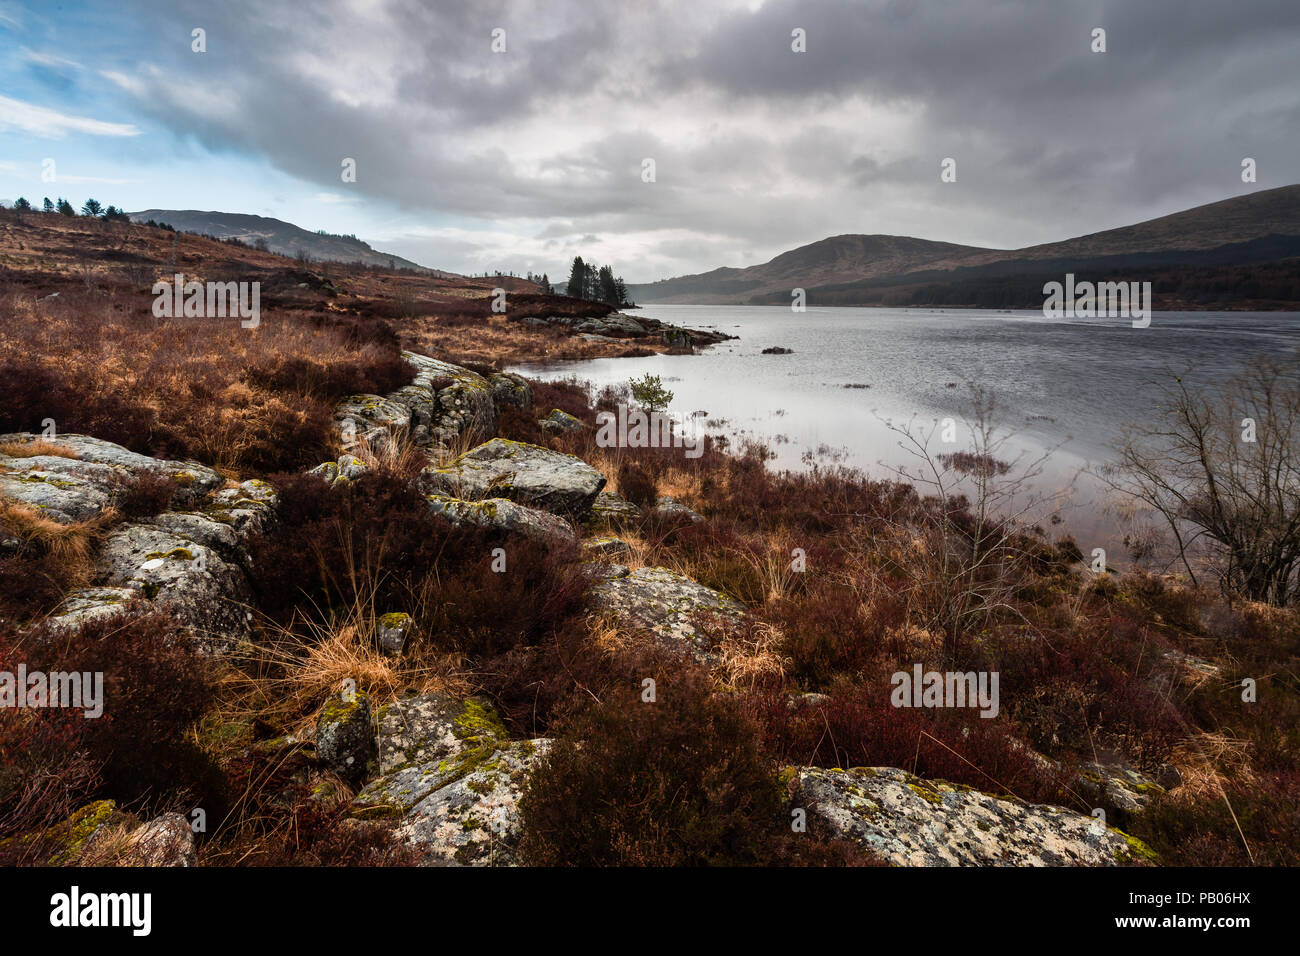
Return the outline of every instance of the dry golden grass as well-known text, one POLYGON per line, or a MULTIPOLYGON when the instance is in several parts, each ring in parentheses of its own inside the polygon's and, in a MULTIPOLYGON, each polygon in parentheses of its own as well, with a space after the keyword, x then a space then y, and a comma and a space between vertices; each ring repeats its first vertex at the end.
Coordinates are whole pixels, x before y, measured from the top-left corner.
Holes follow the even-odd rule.
POLYGON ((417 316, 402 322, 403 345, 413 351, 433 355, 446 355, 454 362, 502 366, 521 363, 618 357, 633 349, 654 352, 668 351, 668 345, 647 339, 610 342, 590 341, 557 329, 527 326, 496 315, 471 324, 441 322, 436 316, 417 316))
POLYGON ((118 513, 110 507, 92 518, 77 522, 63 523, 47 517, 31 507, 0 497, 0 527, 39 551, 50 555, 62 565, 66 580, 75 586, 89 578, 91 560, 98 537, 118 519, 118 513))
POLYGON ((715 680, 730 690, 753 690, 761 686, 780 686, 784 681, 787 670, 793 663, 789 657, 781 653, 784 637, 777 627, 761 622, 744 631, 730 634, 721 641, 718 649, 722 659, 714 673, 715 680))
MULTIPOLYGON (((0 310, 7 316, 0 328, 0 354, 39 356, 39 365, 58 380, 77 383, 90 396, 128 396, 132 405, 152 415, 173 442, 183 440, 192 456, 226 471, 238 471, 249 451, 296 423, 306 422, 316 403, 324 402, 327 414, 334 400, 308 387, 296 392, 263 387, 244 378, 249 369, 271 369, 306 360, 321 368, 379 364, 385 351, 379 344, 350 344, 338 330, 319 327, 294 313, 264 309, 259 329, 242 329, 238 321, 154 318, 149 296, 112 286, 90 293, 66 294, 52 300, 14 291, 0 296, 0 310)), ((29 445, 15 450, 25 455, 39 454, 29 445)))
POLYGON ((98 829, 75 862, 77 866, 134 867, 145 866, 144 861, 136 851, 136 841, 131 827, 124 823, 111 823, 98 829))
POLYGON ((459 689, 453 660, 434 662, 384 656, 377 646, 378 616, 372 609, 355 609, 346 616, 326 623, 303 621, 278 631, 269 642, 259 643, 249 653, 242 670, 228 672, 221 681, 223 722, 254 717, 290 733, 310 736, 321 703, 348 680, 354 681, 357 691, 368 695, 375 711, 410 688, 422 692, 459 689))
POLYGON ((1177 768, 1182 778, 1182 785, 1174 793, 1180 799, 1222 798, 1227 785, 1253 785, 1257 778, 1251 767, 1249 742, 1220 733, 1201 732, 1180 742, 1174 748, 1169 762, 1177 768))
POLYGON ((62 445, 42 440, 36 440, 27 442, 6 442, 0 443, 0 455, 12 458, 25 458, 43 456, 51 456, 72 459, 79 459, 79 454, 72 449, 62 445))

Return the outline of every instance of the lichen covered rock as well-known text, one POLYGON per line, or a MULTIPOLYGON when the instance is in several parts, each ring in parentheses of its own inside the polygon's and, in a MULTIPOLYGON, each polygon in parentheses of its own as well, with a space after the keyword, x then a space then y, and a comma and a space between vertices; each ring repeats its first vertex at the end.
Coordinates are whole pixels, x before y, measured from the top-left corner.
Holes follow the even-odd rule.
POLYGON ((607 614, 624 627, 648 632, 664 643, 702 659, 709 659, 716 639, 740 624, 745 612, 744 606, 730 597, 664 567, 642 567, 622 576, 603 578, 591 588, 589 595, 594 608, 607 614))
POLYGON ((376 639, 381 651, 388 656, 400 656, 403 652, 412 630, 414 622, 409 614, 402 612, 391 612, 380 616, 377 622, 377 630, 376 639))
POLYGON ((594 526, 615 526, 637 520, 641 515, 641 509, 631 502, 616 493, 602 490, 597 494, 589 513, 588 524, 594 526))
POLYGON ((498 372, 487 377, 491 386, 494 400, 498 408, 508 406, 523 410, 531 408, 534 402, 534 394, 531 386, 527 380, 518 374, 506 372, 498 372))
POLYGON ((205 653, 225 654, 249 637, 248 610, 252 595, 242 569, 224 558, 211 547, 152 524, 125 524, 115 529, 103 540, 97 565, 104 585, 136 591, 144 600, 167 611, 194 634, 205 653))
POLYGON ((117 504, 124 491, 138 475, 149 473, 170 479, 175 489, 173 507, 187 507, 221 485, 223 480, 216 471, 200 464, 151 458, 128 450, 118 445, 87 436, 71 434, 48 439, 31 433, 14 433, 0 436, 0 443, 20 446, 40 442, 60 447, 76 457, 53 455, 16 456, 0 455, 0 494, 33 508, 45 517, 64 523, 86 520, 117 504))
POLYGON ((600 472, 576 457, 530 444, 495 438, 458 457, 446 467, 428 467, 421 474, 422 486, 427 493, 441 494, 466 500, 503 498, 561 515, 580 519, 586 515, 606 480, 600 472))
POLYGON ((518 534, 544 544, 574 544, 577 540, 575 532, 563 519, 552 513, 525 506, 505 498, 493 498, 471 501, 451 497, 446 495, 433 494, 425 497, 431 509, 446 518, 456 527, 472 525, 511 534, 518 534))
POLYGON ((939 781, 924 780, 897 768, 858 768, 850 770, 799 767, 790 779, 793 804, 816 817, 834 834, 850 839, 869 852, 897 866, 978 866, 1001 865, 1036 866, 1107 866, 1152 860, 1154 854, 1139 841, 1104 825, 1101 821, 1060 807, 1030 804, 939 781))
POLYGON ((425 865, 509 865, 517 862, 514 853, 519 836, 517 803, 530 766, 550 743, 545 739, 511 742, 498 716, 480 699, 460 700, 448 695, 430 694, 392 703, 381 710, 379 741, 382 776, 360 791, 353 804, 353 817, 365 820, 391 820, 396 837, 414 848, 425 865))
POLYGON ((319 760, 328 768, 350 782, 357 783, 364 779, 368 766, 374 755, 375 741, 371 718, 371 704, 368 695, 363 692, 340 689, 328 698, 317 719, 316 732, 316 753, 319 760))
POLYGON ((545 430, 559 432, 575 432, 584 430, 587 426, 580 420, 574 416, 559 409, 552 409, 546 417, 538 420, 538 424, 545 430))

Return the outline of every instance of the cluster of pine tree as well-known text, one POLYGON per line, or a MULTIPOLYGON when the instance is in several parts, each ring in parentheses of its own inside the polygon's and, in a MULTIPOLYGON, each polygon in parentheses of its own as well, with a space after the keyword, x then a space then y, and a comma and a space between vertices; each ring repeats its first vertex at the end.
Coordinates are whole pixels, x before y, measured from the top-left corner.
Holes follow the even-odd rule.
POLYGON ((580 256, 575 256, 567 286, 566 295, 577 298, 603 302, 617 307, 630 306, 625 285, 621 277, 615 277, 611 266, 607 265, 597 268, 593 265, 585 263, 580 256))
MULTIPOLYGON (((80 215, 110 221, 130 221, 126 212, 112 205, 105 208, 96 200, 92 198, 86 200, 81 209, 80 215)), ((42 211, 46 213, 57 213, 71 217, 78 214, 74 206, 68 201, 60 196, 55 204, 49 197, 44 197, 42 211)), ((33 204, 24 197, 19 197, 13 204, 13 209, 21 211, 30 211, 34 209, 33 204)))

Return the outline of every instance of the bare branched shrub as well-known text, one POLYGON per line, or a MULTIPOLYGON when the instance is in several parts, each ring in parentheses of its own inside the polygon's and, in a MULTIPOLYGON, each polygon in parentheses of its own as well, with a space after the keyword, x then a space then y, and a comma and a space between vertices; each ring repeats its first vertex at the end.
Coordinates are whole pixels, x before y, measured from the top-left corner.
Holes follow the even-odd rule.
POLYGON ((1199 563, 1205 560, 1225 590, 1279 606, 1294 602, 1300 587, 1300 379, 1295 366, 1261 355, 1241 374, 1220 387, 1196 388, 1183 375, 1159 387, 1152 421, 1127 427, 1120 443, 1118 460, 1104 472, 1111 484, 1142 502, 1162 519, 1176 545, 1178 558, 1195 582, 1199 563))
POLYGON ((1031 490, 1051 451, 1032 457, 1018 453, 1011 462, 1004 461, 1012 435, 998 428, 992 393, 972 384, 969 415, 964 422, 971 434, 972 447, 956 453, 935 451, 941 424, 930 427, 887 423, 900 437, 899 446, 917 462, 894 470, 903 480, 912 482, 923 499, 889 521, 898 538, 902 554, 897 569, 907 580, 906 590, 919 628, 942 635, 941 662, 956 665, 964 637, 1004 623, 1026 623, 1015 594, 1028 577, 1030 536, 1025 529, 1031 515, 1043 507, 1047 499, 1031 490))

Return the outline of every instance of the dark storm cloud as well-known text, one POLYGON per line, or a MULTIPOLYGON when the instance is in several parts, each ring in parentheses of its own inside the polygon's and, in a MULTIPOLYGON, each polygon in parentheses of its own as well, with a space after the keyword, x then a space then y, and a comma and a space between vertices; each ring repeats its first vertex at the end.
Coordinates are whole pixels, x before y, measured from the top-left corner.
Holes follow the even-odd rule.
MULTIPOLYGON (((325 2, 317 4, 160 2, 133 0, 123 14, 148 27, 137 63, 112 68, 140 110, 211 149, 253 153, 303 180, 500 231, 503 222, 536 247, 562 246, 594 232, 626 256, 629 280, 752 262, 804 242, 843 232, 893 232, 988 245, 1017 246, 1115 226, 1258 188, 1300 181, 1300 6, 1295 0, 1098 2, 918 2, 831 0, 727 6, 692 3, 325 2), (1240 161, 1247 155, 1259 161, 1259 187, 1240 183, 1240 161), (209 54, 196 57, 188 48, 193 25, 207 29, 209 54), (357 159, 358 183, 340 186, 339 161, 357 159), (938 182, 943 157, 958 160, 958 183, 938 182), (490 53, 491 30, 506 28, 507 54, 490 53), (791 29, 806 29, 808 53, 791 53, 791 29), (1107 53, 1089 51, 1093 27, 1107 30, 1107 53), (658 164, 655 184, 639 179, 644 156, 658 164)), ((435 248, 442 253, 475 245, 458 236, 435 248)))

